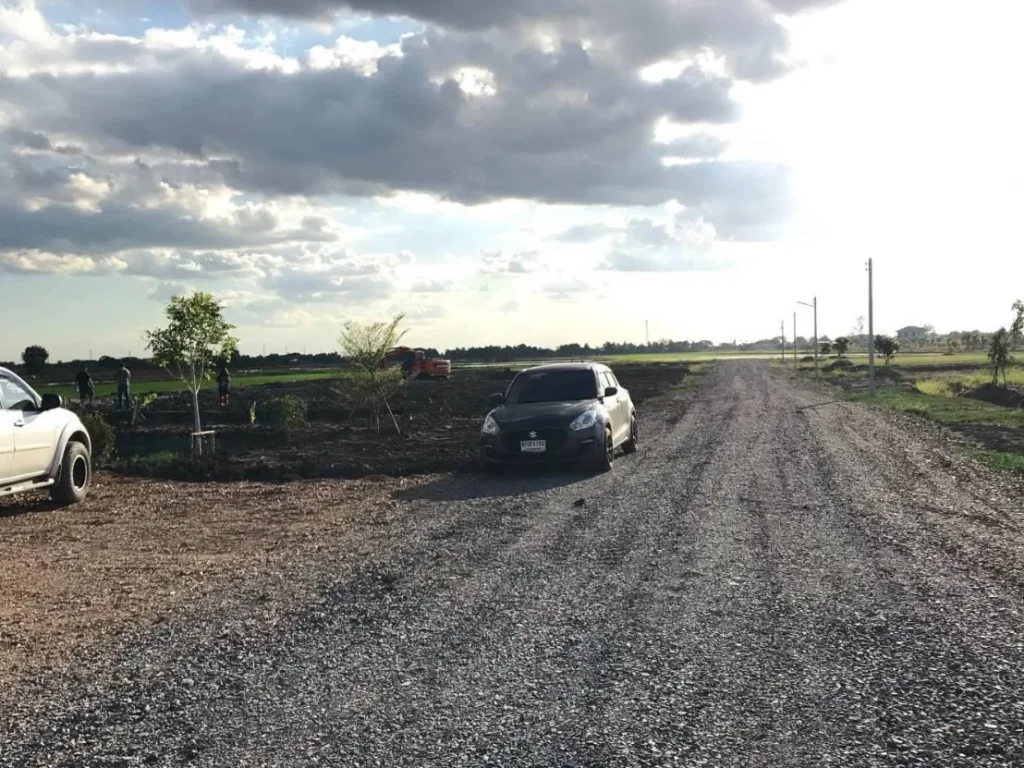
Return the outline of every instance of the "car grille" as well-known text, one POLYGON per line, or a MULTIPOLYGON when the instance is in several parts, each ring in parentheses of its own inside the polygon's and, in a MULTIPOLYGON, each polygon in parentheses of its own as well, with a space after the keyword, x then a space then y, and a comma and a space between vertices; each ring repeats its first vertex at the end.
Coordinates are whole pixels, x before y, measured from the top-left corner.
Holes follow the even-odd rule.
POLYGON ((565 430, 549 429, 528 431, 517 431, 505 433, 503 437, 506 449, 511 452, 520 452, 520 442, 531 440, 545 440, 547 452, 559 451, 564 447, 567 441, 567 436, 565 430))

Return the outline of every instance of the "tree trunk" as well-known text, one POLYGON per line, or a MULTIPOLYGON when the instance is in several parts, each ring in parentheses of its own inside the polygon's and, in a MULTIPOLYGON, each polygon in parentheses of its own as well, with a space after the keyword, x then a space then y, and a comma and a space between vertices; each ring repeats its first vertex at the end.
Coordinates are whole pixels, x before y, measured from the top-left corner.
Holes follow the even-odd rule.
POLYGON ((196 456, 201 457, 203 452, 202 439, 199 434, 201 431, 201 422, 200 409, 198 395, 198 389, 192 391, 194 415, 194 452, 196 456))

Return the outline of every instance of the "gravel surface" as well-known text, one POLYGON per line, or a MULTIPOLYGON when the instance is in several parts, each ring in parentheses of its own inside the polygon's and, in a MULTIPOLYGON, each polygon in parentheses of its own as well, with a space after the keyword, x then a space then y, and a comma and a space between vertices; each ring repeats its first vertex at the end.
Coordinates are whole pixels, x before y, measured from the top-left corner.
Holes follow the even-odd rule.
POLYGON ((70 672, 37 676, 0 693, 0 764, 24 766, 793 766, 1024 766, 1024 570, 1020 488, 948 454, 936 432, 850 404, 809 407, 831 397, 758 363, 729 363, 714 368, 702 390, 645 409, 643 450, 600 477, 555 474, 449 478, 401 489, 366 513, 367 534, 324 548, 331 554, 281 566, 198 602, 193 611, 126 634, 114 648, 84 653, 70 672))

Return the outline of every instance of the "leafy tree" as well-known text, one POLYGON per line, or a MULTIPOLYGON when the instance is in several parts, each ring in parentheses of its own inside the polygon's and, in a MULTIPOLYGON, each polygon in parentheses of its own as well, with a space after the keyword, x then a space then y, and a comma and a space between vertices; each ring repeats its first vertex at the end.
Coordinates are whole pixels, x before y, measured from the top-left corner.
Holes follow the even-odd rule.
POLYGON ((398 329, 405 315, 399 314, 389 322, 379 322, 364 324, 351 321, 346 323, 338 340, 343 356, 354 369, 345 389, 359 401, 371 409, 371 424, 380 432, 380 405, 385 406, 397 432, 401 435, 401 429, 390 407, 389 398, 399 391, 406 381, 400 366, 385 366, 385 359, 390 350, 399 345, 406 332, 398 329))
POLYGON ((832 343, 827 342, 823 342, 820 346, 820 350, 822 355, 827 356, 831 354, 833 349, 832 343))
POLYGON ((173 376, 181 380, 192 395, 195 433, 202 431, 198 395, 204 382, 212 377, 217 359, 228 359, 237 348, 238 340, 230 334, 236 328, 223 318, 223 306, 208 293, 197 292, 189 296, 173 296, 165 310, 169 323, 166 328, 146 332, 147 349, 151 351, 154 363, 164 368, 173 376))
POLYGON ((838 337, 835 341, 833 346, 836 353, 840 358, 844 356, 848 353, 850 346, 850 340, 846 337, 838 337))
POLYGON ((899 350, 900 346, 899 342, 896 338, 884 335, 876 335, 874 341, 875 350, 881 354, 885 360, 885 364, 889 365, 891 361, 896 355, 899 350))
POLYGON ((25 348, 22 354, 22 361, 25 369, 31 377, 35 377, 42 374, 49 358, 49 354, 47 350, 41 346, 37 345, 32 345, 25 348))

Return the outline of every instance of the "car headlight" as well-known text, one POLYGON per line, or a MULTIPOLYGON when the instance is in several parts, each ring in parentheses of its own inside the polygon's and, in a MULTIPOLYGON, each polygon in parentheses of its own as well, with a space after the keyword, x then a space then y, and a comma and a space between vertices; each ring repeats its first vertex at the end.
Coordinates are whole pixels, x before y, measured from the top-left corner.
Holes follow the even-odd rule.
POLYGON ((593 427, 595 425, 597 418, 597 412, 593 410, 589 410, 580 414, 570 425, 570 430, 575 431, 579 431, 593 427))
POLYGON ((494 435, 498 433, 500 429, 496 420, 490 415, 488 415, 485 420, 482 429, 482 433, 486 435, 494 435))

